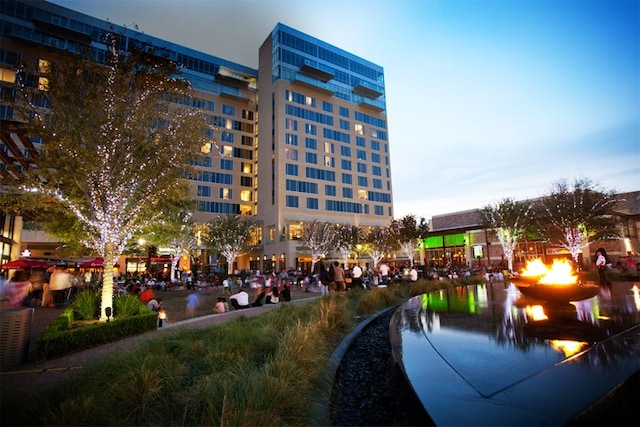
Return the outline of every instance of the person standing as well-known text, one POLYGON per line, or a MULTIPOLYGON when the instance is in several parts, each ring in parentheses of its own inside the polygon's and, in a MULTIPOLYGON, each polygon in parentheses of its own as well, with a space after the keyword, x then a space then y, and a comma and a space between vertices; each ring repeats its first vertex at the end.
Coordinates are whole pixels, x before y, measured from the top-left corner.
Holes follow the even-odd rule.
POLYGON ((363 286, 362 281, 362 277, 363 273, 361 268, 360 266, 356 264, 353 268, 351 273, 352 277, 352 286, 355 287, 359 287, 363 286))
POLYGON ((327 269, 323 261, 321 259, 317 264, 318 270, 318 274, 317 278, 321 293, 322 296, 328 295, 328 287, 331 280, 327 269))
POLYGON ((338 261, 334 261, 334 276, 333 281, 335 282, 336 290, 339 291, 346 291, 345 282, 345 271, 340 265, 338 261))
POLYGON ((607 265, 610 263, 607 257, 606 252, 603 248, 598 248, 596 252, 596 257, 595 264, 599 274, 599 280, 600 286, 605 286, 607 287, 611 285, 606 275, 607 265))
POLYGON ((385 287, 389 285, 389 273, 390 269, 388 264, 382 262, 379 266, 379 270, 381 277, 381 287, 385 287))

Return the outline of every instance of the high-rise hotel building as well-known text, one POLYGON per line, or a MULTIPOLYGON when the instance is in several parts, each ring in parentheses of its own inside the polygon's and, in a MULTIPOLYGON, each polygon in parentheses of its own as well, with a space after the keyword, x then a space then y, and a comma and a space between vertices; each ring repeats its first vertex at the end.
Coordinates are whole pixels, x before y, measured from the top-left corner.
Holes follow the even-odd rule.
MULTIPOLYGON (((238 268, 284 268, 305 265, 306 256, 297 239, 302 222, 315 220, 362 225, 387 225, 393 216, 392 191, 383 69, 379 66, 279 23, 260 48, 258 70, 201 52, 41 0, 3 0, 0 4, 0 89, 5 97, 10 94, 18 64, 24 62, 55 61, 56 50, 73 50, 79 45, 90 47, 95 58, 104 57, 106 34, 119 33, 124 49, 135 46, 155 55, 168 57, 180 64, 184 77, 189 80, 195 92, 198 107, 206 111, 219 132, 211 136, 218 144, 204 153, 198 165, 199 173, 191 184, 198 206, 193 218, 201 223, 221 214, 239 214, 253 216, 262 228, 254 251, 238 260, 238 268)), ((0 100, 0 175, 3 182, 15 179, 30 163, 29 159, 39 147, 39 141, 22 136, 16 131, 11 105, 0 100)), ((2 259, 15 258, 20 232, 8 236, 7 230, 17 230, 16 219, 2 213, 2 259)), ((34 243, 32 253, 46 256, 48 247, 34 243)))
POLYGON ((383 68, 372 63, 282 24, 278 24, 259 49, 259 96, 258 164, 258 215, 263 225, 265 256, 280 259, 297 252, 300 224, 317 219, 328 222, 361 225, 387 225, 393 216, 391 179, 383 68))

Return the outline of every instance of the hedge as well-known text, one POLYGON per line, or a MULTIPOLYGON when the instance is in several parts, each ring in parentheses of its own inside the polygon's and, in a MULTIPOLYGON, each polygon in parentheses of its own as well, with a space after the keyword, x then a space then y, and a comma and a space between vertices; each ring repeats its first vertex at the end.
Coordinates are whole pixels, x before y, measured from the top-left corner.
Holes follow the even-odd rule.
POLYGON ((39 361, 55 358, 103 344, 113 342, 128 337, 157 329, 157 313, 144 307, 137 316, 114 318, 108 322, 102 322, 72 327, 74 319, 73 307, 69 307, 60 316, 44 329, 42 333, 36 338, 36 354, 39 361))

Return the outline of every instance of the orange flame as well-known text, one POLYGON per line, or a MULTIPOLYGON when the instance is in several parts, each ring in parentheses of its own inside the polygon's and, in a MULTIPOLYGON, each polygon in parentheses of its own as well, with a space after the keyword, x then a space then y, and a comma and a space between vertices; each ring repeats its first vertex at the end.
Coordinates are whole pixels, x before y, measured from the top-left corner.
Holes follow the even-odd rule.
POLYGON ((539 277, 538 284, 571 285, 578 282, 578 277, 573 274, 573 268, 570 262, 565 259, 555 259, 550 269, 539 259, 535 259, 528 262, 521 274, 523 276, 528 276, 539 277))

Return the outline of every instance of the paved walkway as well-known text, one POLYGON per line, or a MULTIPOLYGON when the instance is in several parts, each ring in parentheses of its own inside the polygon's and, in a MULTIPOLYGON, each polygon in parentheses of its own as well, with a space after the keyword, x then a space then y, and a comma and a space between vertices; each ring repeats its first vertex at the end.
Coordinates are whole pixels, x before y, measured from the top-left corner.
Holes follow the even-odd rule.
MULTIPOLYGON (((105 355, 115 352, 131 351, 147 340, 167 334, 175 333, 183 328, 201 328, 223 323, 239 317, 253 317, 280 306, 275 304, 262 305, 264 306, 240 310, 234 310, 226 313, 209 315, 172 323, 165 323, 163 327, 156 330, 54 359, 39 363, 35 362, 35 337, 54 319, 61 313, 63 309, 42 308, 38 307, 35 311, 28 357, 26 363, 7 371, 0 372, 0 393, 18 392, 37 392, 56 385, 67 379, 87 365, 105 355)), ((317 299, 320 295, 311 293, 308 298, 293 300, 284 304, 300 305, 317 299)))

